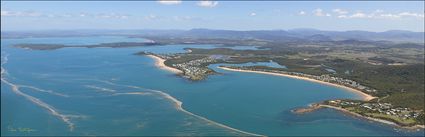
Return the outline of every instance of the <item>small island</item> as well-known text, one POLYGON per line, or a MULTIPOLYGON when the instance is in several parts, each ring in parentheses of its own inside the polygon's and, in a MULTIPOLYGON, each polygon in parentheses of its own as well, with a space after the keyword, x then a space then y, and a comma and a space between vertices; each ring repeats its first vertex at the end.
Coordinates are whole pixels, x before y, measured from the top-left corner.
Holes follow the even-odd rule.
POLYGON ((55 50, 63 48, 122 48, 133 47, 150 46, 159 45, 159 43, 156 43, 151 41, 149 42, 124 42, 110 43, 106 43, 91 45, 73 45, 53 44, 19 44, 13 46, 15 47, 24 49, 37 50, 55 50))

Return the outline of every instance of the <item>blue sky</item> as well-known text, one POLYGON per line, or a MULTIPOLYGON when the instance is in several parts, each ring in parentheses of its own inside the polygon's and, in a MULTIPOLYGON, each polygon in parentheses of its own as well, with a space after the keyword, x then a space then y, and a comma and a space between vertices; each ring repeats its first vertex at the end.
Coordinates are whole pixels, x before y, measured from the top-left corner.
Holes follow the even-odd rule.
POLYGON ((359 30, 376 31, 397 30, 424 31, 424 1, 408 2, 386 2, 382 1, 368 2, 356 2, 352 1, 338 2, 312 2, 270 1, 266 2, 244 1, 142 1, 110 2, 95 1, 85 2, 81 1, 75 2, 63 2, 59 1, 45 2, 23 2, 1 1, 1 25, 2 31, 13 30, 50 30, 89 29, 183 29, 202 28, 217 29, 240 30, 262 30, 279 29, 312 28, 324 30, 359 30))

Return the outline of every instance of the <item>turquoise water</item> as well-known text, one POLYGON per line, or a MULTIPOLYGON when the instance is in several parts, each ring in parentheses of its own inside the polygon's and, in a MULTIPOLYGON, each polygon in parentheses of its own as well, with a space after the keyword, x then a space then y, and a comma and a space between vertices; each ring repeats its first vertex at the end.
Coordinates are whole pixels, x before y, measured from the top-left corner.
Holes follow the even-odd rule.
POLYGON ((336 73, 336 71, 335 70, 326 68, 325 70, 332 73, 336 73))
MULTIPOLYGON (((104 37, 41 38, 21 39, 1 39, 2 67, 6 72, 2 73, 1 94, 1 135, 252 135, 256 134, 267 135, 423 135, 423 131, 411 132, 395 129, 389 126, 358 119, 330 109, 324 109, 304 115, 296 115, 289 113, 291 109, 328 99, 343 98, 360 98, 355 94, 338 88, 300 80, 260 74, 227 71, 215 68, 221 64, 216 64, 209 66, 222 74, 210 76, 207 80, 199 82, 192 82, 155 67, 153 59, 143 56, 132 55, 136 52, 145 51, 160 53, 171 53, 186 52, 183 48, 213 48, 218 47, 213 45, 174 45, 147 47, 119 48, 98 48, 94 49, 80 48, 67 48, 50 51, 35 51, 13 48, 12 44, 25 43, 89 44, 113 42, 137 42, 145 40, 141 39, 108 36, 104 37)), ((253 47, 238 47, 242 49, 250 49, 253 47)))
POLYGON ((281 65, 271 60, 268 62, 251 62, 239 64, 223 64, 221 65, 228 66, 265 66, 275 68, 282 68, 287 69, 287 67, 283 65, 281 65))

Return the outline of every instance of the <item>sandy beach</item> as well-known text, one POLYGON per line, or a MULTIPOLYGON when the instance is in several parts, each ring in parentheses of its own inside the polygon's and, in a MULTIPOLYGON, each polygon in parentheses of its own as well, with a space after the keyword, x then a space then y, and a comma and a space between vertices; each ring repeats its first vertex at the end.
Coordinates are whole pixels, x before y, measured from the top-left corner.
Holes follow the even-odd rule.
POLYGON ((218 68, 231 71, 246 72, 255 73, 266 74, 270 75, 281 76, 298 79, 314 82, 316 82, 322 84, 333 86, 344 89, 351 92, 355 93, 361 96, 363 101, 368 101, 373 99, 376 98, 359 90, 344 86, 332 83, 322 81, 314 79, 303 77, 291 75, 285 74, 268 72, 258 71, 246 70, 234 69, 223 67, 218 67, 218 68))
POLYGON ((166 60, 159 57, 152 55, 145 55, 154 59, 155 59, 155 66, 156 66, 161 69, 169 71, 175 73, 180 74, 178 73, 183 73, 182 71, 175 68, 169 67, 164 64, 165 61, 166 60))
MULTIPOLYGON (((363 101, 368 101, 377 98, 372 96, 362 92, 362 91, 348 87, 341 85, 336 84, 322 81, 314 79, 303 77, 285 74, 268 72, 259 71, 235 69, 223 67, 218 67, 218 68, 231 71, 246 72, 264 74, 279 76, 281 76, 298 79, 314 82, 316 82, 322 84, 333 86, 344 89, 348 91, 353 92, 361 96, 363 101)), ((368 120, 374 121, 402 128, 411 130, 424 129, 425 127, 424 125, 416 125, 408 127, 406 126, 401 126, 393 122, 381 119, 374 118, 365 116, 352 112, 349 111, 342 108, 336 107, 333 106, 320 104, 321 105, 315 106, 309 106, 313 108, 310 108, 302 109, 294 111, 294 113, 296 113, 300 114, 313 111, 322 107, 324 107, 338 110, 345 113, 355 116, 367 119, 368 120)))

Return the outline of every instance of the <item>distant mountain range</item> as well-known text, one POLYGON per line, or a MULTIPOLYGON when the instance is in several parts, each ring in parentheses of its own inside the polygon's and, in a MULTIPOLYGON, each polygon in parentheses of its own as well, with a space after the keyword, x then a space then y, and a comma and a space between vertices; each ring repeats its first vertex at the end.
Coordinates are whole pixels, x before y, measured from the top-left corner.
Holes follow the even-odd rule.
POLYGON ((394 30, 382 32, 356 31, 326 31, 314 29, 302 29, 280 30, 260 30, 246 31, 224 30, 200 29, 193 29, 189 30, 77 30, 69 31, 65 30, 61 31, 43 31, 21 32, 13 32, 11 31, 1 32, 1 38, 41 37, 54 36, 82 36, 105 35, 118 35, 141 36, 156 36, 179 37, 204 38, 214 38, 237 39, 258 39, 283 42, 304 40, 315 41, 335 41, 348 40, 371 41, 382 41, 403 42, 424 43, 424 32, 417 32, 398 30, 394 30))

